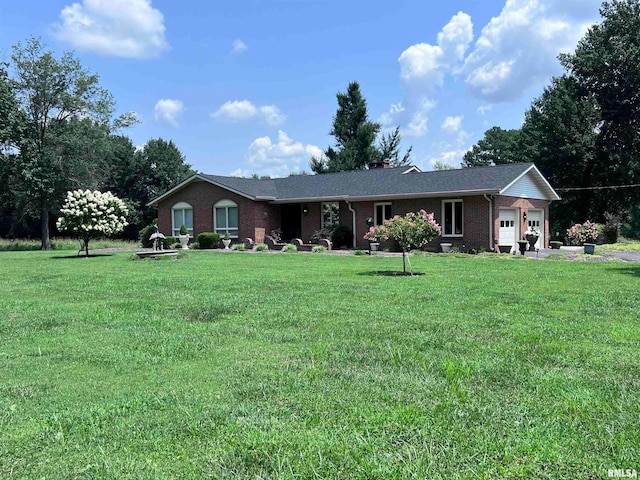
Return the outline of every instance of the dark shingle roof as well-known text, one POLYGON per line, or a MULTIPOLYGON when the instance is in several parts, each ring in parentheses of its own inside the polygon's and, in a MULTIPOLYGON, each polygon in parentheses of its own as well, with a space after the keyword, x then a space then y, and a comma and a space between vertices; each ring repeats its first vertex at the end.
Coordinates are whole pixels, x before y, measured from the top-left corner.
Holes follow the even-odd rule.
POLYGON ((404 173, 411 167, 405 167, 344 172, 315 175, 298 175, 289 177, 263 180, 207 175, 202 176, 220 185, 253 198, 266 197, 281 200, 313 199, 339 197, 366 198, 366 197, 393 196, 430 195, 442 193, 454 193, 500 191, 529 169, 534 164, 528 163, 520 163, 497 166, 426 172, 418 172, 404 173))
POLYGON ((207 181, 254 200, 265 200, 279 202, 346 198, 356 200, 383 197, 387 198, 472 194, 501 192, 525 173, 532 169, 538 173, 539 181, 551 197, 557 196, 532 163, 519 163, 496 166, 425 172, 414 171, 406 173, 412 167, 404 167, 355 171, 315 175, 298 175, 284 178, 266 179, 253 179, 199 174, 152 201, 150 205, 155 204, 164 197, 196 178, 207 181))

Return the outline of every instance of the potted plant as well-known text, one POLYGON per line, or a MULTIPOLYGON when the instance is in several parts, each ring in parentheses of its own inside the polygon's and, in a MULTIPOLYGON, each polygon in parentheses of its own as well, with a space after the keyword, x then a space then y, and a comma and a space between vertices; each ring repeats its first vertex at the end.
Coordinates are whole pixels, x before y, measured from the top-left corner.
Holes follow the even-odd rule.
POLYGON ((369 231, 365 234, 363 238, 369 241, 369 248, 371 252, 380 250, 380 240, 387 232, 387 228, 383 225, 379 225, 377 226, 370 226, 369 231))
POLYGON ((187 226, 184 224, 182 224, 179 231, 179 236, 178 236, 182 249, 188 249, 188 245, 189 237, 187 226))
POLYGON ((229 247, 231 243, 231 239, 229 235, 228 231, 227 231, 224 236, 222 240, 224 247, 225 250, 229 250, 230 249, 229 247))
POLYGON ((521 255, 525 255, 529 241, 527 240, 518 240, 519 250, 521 254, 521 255))
POLYGON ((562 242, 560 241, 551 241, 549 242, 551 250, 552 249, 560 249, 561 245, 562 247, 562 242))
POLYGON ((576 224, 567 230, 567 237, 571 244, 583 244, 585 254, 593 254, 595 250, 595 240, 598 238, 597 225, 588 220, 582 224, 576 224))
POLYGON ((535 245, 538 240, 540 236, 540 231, 535 227, 529 226, 529 227, 525 233, 525 237, 526 239, 529 243, 529 251, 535 251, 535 245))

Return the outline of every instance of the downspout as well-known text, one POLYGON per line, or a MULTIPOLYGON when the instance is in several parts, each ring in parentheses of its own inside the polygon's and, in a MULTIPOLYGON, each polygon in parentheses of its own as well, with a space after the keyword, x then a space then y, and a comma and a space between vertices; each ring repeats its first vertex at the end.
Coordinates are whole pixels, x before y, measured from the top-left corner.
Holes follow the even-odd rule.
POLYGON ((492 198, 491 198, 486 194, 484 194, 484 198, 489 202, 489 251, 493 251, 495 250, 495 246, 493 242, 493 230, 494 226, 493 215, 493 211, 492 198))
POLYGON ((346 199, 345 198, 346 205, 347 203, 348 208, 352 213, 352 222, 353 242, 353 247, 355 250, 356 246, 356 212, 352 207, 350 202, 346 199))

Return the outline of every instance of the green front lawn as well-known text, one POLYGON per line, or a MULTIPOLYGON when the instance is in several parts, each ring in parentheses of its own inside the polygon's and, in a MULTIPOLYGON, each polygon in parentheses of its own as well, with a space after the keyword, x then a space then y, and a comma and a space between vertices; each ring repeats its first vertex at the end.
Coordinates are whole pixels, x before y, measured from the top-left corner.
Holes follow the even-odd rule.
POLYGON ((302 478, 549 478, 607 478, 608 469, 640 469, 640 264, 535 261, 526 259, 428 256, 411 257, 413 268, 425 275, 417 277, 390 276, 402 268, 401 258, 313 255, 192 252, 180 260, 132 261, 130 252, 91 258, 71 258, 72 252, 1 252, 0 267, 3 288, 0 300, 0 478, 302 478))

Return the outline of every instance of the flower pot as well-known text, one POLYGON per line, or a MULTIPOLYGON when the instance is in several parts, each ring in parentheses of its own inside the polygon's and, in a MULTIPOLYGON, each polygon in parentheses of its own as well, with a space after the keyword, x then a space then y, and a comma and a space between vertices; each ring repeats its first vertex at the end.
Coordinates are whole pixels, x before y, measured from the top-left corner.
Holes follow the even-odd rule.
POLYGON ((552 242, 549 242, 551 250, 552 249, 560 249, 562 242, 558 241, 551 241, 552 242))
POLYGON ((370 242, 370 251, 378 251, 380 246, 380 243, 376 242, 370 242))
POLYGON ((529 251, 535 251, 535 245, 539 237, 539 236, 531 234, 528 234, 527 236, 526 234, 526 238, 529 243, 529 251))
POLYGON ((223 242, 224 248, 225 250, 229 250, 229 247, 231 243, 231 239, 222 239, 222 244, 223 242))
POLYGON ((595 248, 595 244, 591 243, 585 243, 583 244, 584 248, 584 253, 587 254, 594 254, 595 248))
POLYGON ((189 235, 179 235, 178 238, 181 245, 181 248, 186 250, 188 247, 189 235))
POLYGON ((521 254, 521 255, 525 255, 529 242, 525 240, 519 240, 518 242, 519 250, 521 254))
POLYGON ((441 243, 440 246, 443 253, 446 253, 451 252, 452 248, 452 243, 441 243))
POLYGON ((512 245, 500 245, 498 246, 500 254, 501 253, 510 253, 513 247, 512 245))

